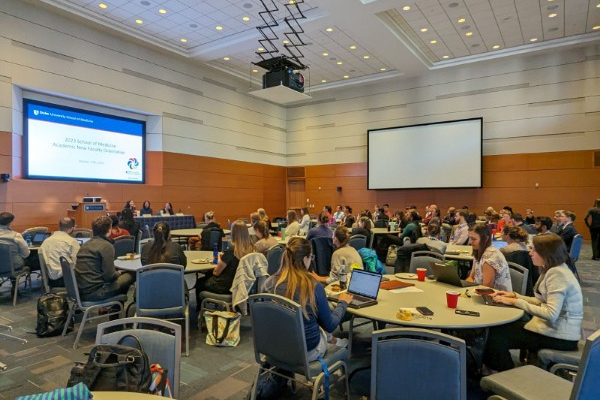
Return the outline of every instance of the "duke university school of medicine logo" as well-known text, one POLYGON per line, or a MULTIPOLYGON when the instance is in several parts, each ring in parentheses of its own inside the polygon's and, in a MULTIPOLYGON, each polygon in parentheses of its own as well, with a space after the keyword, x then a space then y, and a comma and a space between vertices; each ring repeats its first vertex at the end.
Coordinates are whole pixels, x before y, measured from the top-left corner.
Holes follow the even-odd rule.
POLYGON ((138 168, 139 164, 138 160, 135 158, 130 158, 127 163, 128 167, 132 170, 134 170, 138 168))

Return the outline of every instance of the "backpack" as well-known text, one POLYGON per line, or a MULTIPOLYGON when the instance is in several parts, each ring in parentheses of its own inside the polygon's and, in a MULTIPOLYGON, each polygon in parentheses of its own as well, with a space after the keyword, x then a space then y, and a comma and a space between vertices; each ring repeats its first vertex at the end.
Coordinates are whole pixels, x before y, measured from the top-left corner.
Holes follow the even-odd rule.
MULTIPOLYGON (((37 308, 37 314, 36 335, 39 337, 46 337, 57 336, 61 334, 67 321, 69 310, 67 298, 65 293, 53 294, 55 293, 45 293, 38 299, 37 308)), ((70 322, 68 330, 72 329, 73 321, 70 322)))
POLYGON ((85 364, 77 363, 73 368, 67 386, 71 386, 82 381, 93 391, 122 391, 144 393, 148 393, 152 378, 149 361, 147 355, 143 350, 142 345, 134 335, 124 335, 117 344, 98 344, 92 348, 85 364))
POLYGON ((377 257, 375 250, 367 248, 362 248, 357 251, 363 261, 365 271, 375 272, 381 274, 385 274, 385 269, 383 265, 377 257))
POLYGON ((388 248, 386 259, 386 265, 392 266, 395 265, 396 259, 397 257, 397 253, 399 246, 395 245, 390 245, 388 248))

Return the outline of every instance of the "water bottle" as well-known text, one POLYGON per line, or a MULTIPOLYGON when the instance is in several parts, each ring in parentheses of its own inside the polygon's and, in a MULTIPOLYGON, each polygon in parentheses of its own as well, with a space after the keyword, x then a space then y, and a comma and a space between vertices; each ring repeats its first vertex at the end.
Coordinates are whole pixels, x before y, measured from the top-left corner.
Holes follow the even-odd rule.
POLYGON ((31 247, 32 245, 31 237, 30 235, 26 235, 25 240, 28 247, 31 247))
POLYGON ((219 256, 218 243, 215 243, 213 249, 213 264, 218 264, 219 258, 219 256))
POLYGON ((281 236, 282 240, 285 240, 286 236, 286 229, 287 228, 284 227, 280 228, 281 236))
POLYGON ((339 282, 340 290, 346 290, 347 286, 347 275, 348 271, 346 267, 346 264, 344 260, 342 260, 342 265, 340 269, 339 276, 339 282))
POLYGON ((388 223, 387 226, 387 231, 390 232, 391 230, 391 223, 388 223))

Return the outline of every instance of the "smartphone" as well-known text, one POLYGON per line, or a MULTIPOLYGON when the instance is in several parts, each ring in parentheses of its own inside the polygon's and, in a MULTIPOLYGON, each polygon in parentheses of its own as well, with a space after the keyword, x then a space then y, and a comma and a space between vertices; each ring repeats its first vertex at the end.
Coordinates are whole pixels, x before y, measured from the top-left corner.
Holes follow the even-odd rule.
POLYGON ((457 309, 456 311, 455 309, 455 314, 469 316, 479 317, 480 315, 480 313, 475 311, 463 310, 461 310, 457 309))
POLYGON ((416 307, 416 310, 421 314, 425 316, 433 316, 434 314, 434 312, 428 308, 426 307, 416 307))

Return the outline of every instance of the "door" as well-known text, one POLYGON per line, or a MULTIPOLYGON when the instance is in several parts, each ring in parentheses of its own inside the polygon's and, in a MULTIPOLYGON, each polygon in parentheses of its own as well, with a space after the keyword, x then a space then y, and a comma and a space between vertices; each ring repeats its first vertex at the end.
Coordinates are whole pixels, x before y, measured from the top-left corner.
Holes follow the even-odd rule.
POLYGON ((288 180, 288 194, 287 209, 298 209, 302 207, 306 206, 305 181, 303 180, 288 180))

